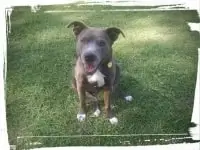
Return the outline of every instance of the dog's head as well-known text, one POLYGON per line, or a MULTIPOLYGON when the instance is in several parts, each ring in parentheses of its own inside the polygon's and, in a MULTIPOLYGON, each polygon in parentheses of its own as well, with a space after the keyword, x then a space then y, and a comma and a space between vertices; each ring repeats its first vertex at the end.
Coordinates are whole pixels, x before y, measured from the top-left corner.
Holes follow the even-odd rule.
POLYGON ((90 27, 81 22, 75 21, 68 25, 68 27, 73 27, 73 31, 76 38, 76 47, 77 55, 81 60, 84 66, 84 68, 87 74, 91 74, 95 72, 101 63, 106 60, 111 60, 112 54, 112 47, 113 43, 117 40, 120 33, 125 37, 123 32, 118 28, 114 27, 104 29, 102 28, 98 28, 90 27))

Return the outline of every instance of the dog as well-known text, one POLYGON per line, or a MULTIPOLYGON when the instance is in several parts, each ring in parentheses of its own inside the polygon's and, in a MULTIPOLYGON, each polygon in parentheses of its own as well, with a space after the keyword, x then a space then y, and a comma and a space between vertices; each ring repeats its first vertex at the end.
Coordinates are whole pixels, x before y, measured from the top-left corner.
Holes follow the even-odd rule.
MULTIPOLYGON (((74 21, 67 26, 68 28, 73 27, 73 32, 75 36, 76 42, 76 63, 75 63, 72 85, 78 95, 80 102, 79 111, 76 118, 80 121, 84 121, 86 118, 86 97, 96 97, 100 91, 104 92, 103 96, 104 100, 105 113, 111 124, 117 124, 118 120, 111 109, 111 98, 119 82, 120 69, 115 60, 113 56, 113 51, 112 46, 118 38, 120 33, 124 38, 125 36, 121 29, 115 27, 105 28, 99 28, 87 26, 84 22, 74 21)), ((94 116, 100 116, 100 109, 99 104, 97 99, 94 103, 94 116)))

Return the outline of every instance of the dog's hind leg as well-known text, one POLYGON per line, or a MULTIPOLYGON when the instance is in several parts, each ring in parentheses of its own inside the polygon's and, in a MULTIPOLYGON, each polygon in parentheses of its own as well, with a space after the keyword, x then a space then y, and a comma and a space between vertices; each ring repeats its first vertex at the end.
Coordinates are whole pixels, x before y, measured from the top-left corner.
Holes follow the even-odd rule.
POLYGON ((118 85, 120 81, 120 69, 118 65, 116 63, 116 69, 115 78, 113 86, 113 92, 114 92, 118 89, 118 85))
POLYGON ((97 95, 93 95, 87 92, 86 91, 86 95, 87 99, 91 101, 93 106, 94 112, 92 116, 93 117, 98 117, 99 116, 101 111, 100 112, 100 108, 99 101, 97 95))
POLYGON ((112 95, 113 99, 120 99, 118 98, 123 99, 127 96, 127 94, 125 90, 124 92, 121 88, 120 90, 120 78, 123 78, 121 76, 120 69, 118 65, 116 65, 116 74, 114 83, 113 88, 113 94, 112 95))
MULTIPOLYGON (((116 64, 116 73, 114 82, 112 92, 112 100, 118 99, 120 97, 121 98, 123 94, 121 92, 119 88, 120 78, 121 77, 120 70, 119 66, 116 64)), ((113 105, 115 102, 116 101, 112 101, 113 105)))

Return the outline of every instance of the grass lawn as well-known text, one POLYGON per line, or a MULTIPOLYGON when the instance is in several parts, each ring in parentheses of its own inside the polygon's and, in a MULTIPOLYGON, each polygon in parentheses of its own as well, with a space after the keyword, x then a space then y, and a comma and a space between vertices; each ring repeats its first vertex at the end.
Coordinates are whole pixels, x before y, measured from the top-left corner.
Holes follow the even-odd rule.
MULTIPOLYGON (((9 36, 8 51, 7 95, 7 115, 10 144, 17 144, 17 136, 59 136, 74 135, 129 134, 186 133, 188 129, 188 124, 191 119, 196 78, 197 58, 197 48, 200 47, 200 38, 198 32, 190 32, 187 22, 199 22, 198 16, 195 11, 138 12, 94 12, 88 13, 84 12, 80 13, 44 13, 45 10, 62 10, 79 9, 76 5, 69 8, 61 6, 45 6, 37 13, 31 13, 30 8, 24 7, 16 7, 12 15, 12 32, 9 36), (119 120, 118 126, 113 126, 106 120, 103 114, 98 118, 88 118, 86 122, 79 123, 76 118, 78 107, 78 98, 71 88, 71 73, 74 62, 75 46, 75 42, 72 30, 65 26, 73 20, 80 20, 91 26, 110 27, 115 26, 121 28, 125 34, 126 38, 120 37, 114 46, 114 54, 120 64, 122 71, 120 89, 135 97, 132 102, 126 102, 122 99, 116 99, 114 111, 119 120)), ((44 144, 53 146, 58 145, 114 145, 111 138, 107 137, 99 138, 82 138, 78 140, 71 138, 57 139, 52 137, 52 142, 49 137, 45 139, 35 138, 33 140, 42 142, 44 144)), ((92 6, 82 6, 80 9, 86 9, 92 6)), ((92 9, 96 9, 94 5, 92 9)), ((134 141, 131 145, 135 145, 134 141)))

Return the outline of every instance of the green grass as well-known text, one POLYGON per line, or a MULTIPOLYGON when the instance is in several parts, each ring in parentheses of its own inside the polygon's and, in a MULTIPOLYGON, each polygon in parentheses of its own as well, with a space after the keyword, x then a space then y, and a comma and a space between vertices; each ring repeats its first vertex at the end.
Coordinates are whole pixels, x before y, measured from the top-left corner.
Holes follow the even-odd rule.
MULTIPOLYGON (((15 9, 12 16, 12 32, 9 36, 8 47, 7 102, 7 115, 10 144, 17 144, 17 136, 50 136, 55 135, 59 136, 72 135, 130 134, 186 133, 191 119, 192 110, 196 77, 197 59, 197 49, 200 45, 200 40, 198 32, 190 32, 186 22, 199 22, 197 13, 193 11, 131 12, 61 13, 53 13, 51 14, 43 13, 44 10, 51 10, 53 6, 45 6, 37 14, 31 13, 29 8, 25 7, 15 9), (114 54, 120 64, 122 70, 122 74, 120 86, 121 90, 126 92, 134 97, 133 101, 128 103, 121 99, 115 99, 115 111, 120 123, 116 126, 111 125, 102 114, 99 118, 88 118, 86 122, 80 123, 76 119, 78 100, 76 95, 71 88, 71 73, 74 62, 75 46, 75 42, 72 30, 67 28, 66 25, 75 20, 80 20, 91 26, 109 27, 114 26, 121 28, 126 35, 125 39, 121 36, 114 46, 114 54)), ((86 139, 85 137, 83 145, 95 145, 100 142, 101 145, 112 145, 111 138, 102 138, 102 140, 97 142, 94 138, 86 139)), ((59 145, 59 140, 55 140, 48 144, 48 139, 42 140, 43 144, 49 145, 53 146, 52 143, 59 145)), ((61 145, 70 145, 71 139, 67 137, 61 145)), ((77 142, 80 146, 82 142, 77 142)), ((133 142, 132 145, 137 144, 133 142)))

